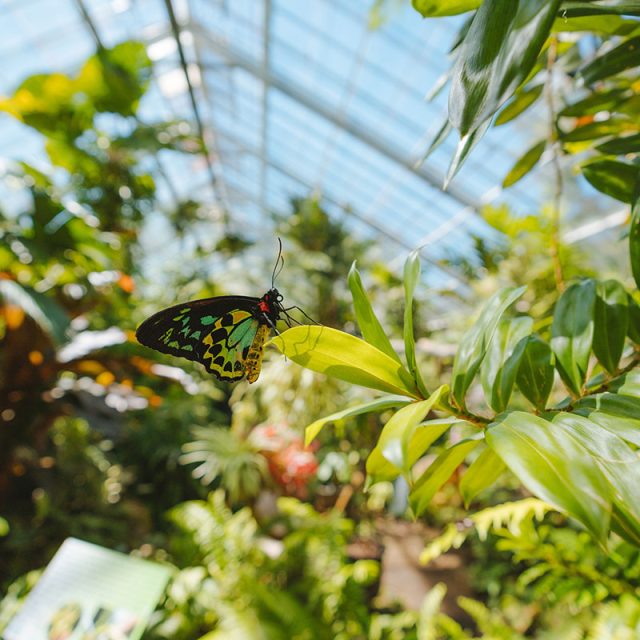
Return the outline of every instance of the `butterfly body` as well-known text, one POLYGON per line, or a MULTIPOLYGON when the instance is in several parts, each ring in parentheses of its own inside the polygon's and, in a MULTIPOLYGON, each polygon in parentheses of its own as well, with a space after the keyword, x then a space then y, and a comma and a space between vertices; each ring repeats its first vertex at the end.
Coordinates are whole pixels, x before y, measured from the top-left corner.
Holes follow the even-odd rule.
POLYGON ((275 328, 282 312, 286 313, 282 305, 282 296, 274 286, 260 298, 241 296, 223 296, 186 302, 160 311, 143 322, 136 331, 136 337, 140 343, 161 352, 186 358, 203 364, 208 371, 223 381, 237 381, 246 376, 250 383, 256 381, 259 375, 265 343, 271 330, 275 328))

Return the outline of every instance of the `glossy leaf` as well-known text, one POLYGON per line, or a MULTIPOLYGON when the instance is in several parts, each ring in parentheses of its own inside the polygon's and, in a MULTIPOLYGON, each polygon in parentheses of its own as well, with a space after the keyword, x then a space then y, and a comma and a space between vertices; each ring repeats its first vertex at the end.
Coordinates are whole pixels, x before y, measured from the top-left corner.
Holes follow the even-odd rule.
POLYGON ((409 503, 413 512, 417 516, 421 515, 426 509, 437 491, 442 487, 470 452, 481 443, 480 433, 477 438, 468 438, 458 442, 440 454, 415 483, 409 497, 409 503))
POLYGON ((307 426, 305 430, 305 446, 308 446, 315 438, 326 424, 363 414, 382 411, 409 403, 410 399, 405 396, 397 395, 392 395, 379 398, 370 402, 360 404, 334 413, 319 419, 307 426))
POLYGON ((509 306, 525 292, 525 286, 517 289, 511 288, 503 289, 494 294, 486 303, 479 317, 472 327, 463 337, 454 360, 452 376, 452 398, 460 408, 465 406, 465 395, 485 356, 494 333, 502 316, 509 306))
POLYGON ((357 322, 363 336, 366 341, 398 362, 401 363, 399 356, 393 348, 388 338, 376 316, 361 280, 360 275, 356 267, 356 262, 354 261, 348 275, 348 282, 352 295, 357 322))
POLYGON ((596 297, 594 311, 594 322, 593 349, 594 353, 602 365, 610 374, 614 374, 617 370, 624 346, 626 337, 629 317, 627 303, 627 294, 623 286, 617 280, 608 280, 603 282, 598 282, 596 288, 596 297))
POLYGON ((491 121, 487 120, 476 129, 461 137, 447 172, 443 187, 446 190, 449 184, 460 168, 472 150, 482 138, 488 129, 491 121))
POLYGON ((631 220, 629 234, 629 254, 632 273, 637 287, 640 289, 640 173, 638 177, 634 192, 631 214, 631 220))
POLYGON ((546 141, 542 140, 529 149, 523 156, 518 159, 512 168, 504 179, 502 184, 503 188, 509 187, 517 182, 530 172, 540 159, 546 147, 546 141))
POLYGON ((415 350, 415 342, 413 322, 413 304, 414 292, 420 277, 420 260, 418 251, 414 251, 408 256, 404 269, 404 279, 405 301, 403 330, 405 349, 405 355, 409 371, 413 376, 419 389, 426 398, 429 394, 425 386, 420 372, 417 366, 415 350))
POLYGON ((522 113, 538 99, 542 94, 544 88, 544 84, 539 84, 530 88, 517 91, 513 98, 508 102, 495 119, 494 126, 498 126, 511 121, 522 113))
MULTIPOLYGON (((442 419, 435 419, 422 422, 418 425, 411 438, 408 448, 408 468, 412 467, 423 455, 433 443, 459 421, 454 418, 446 418, 442 419)), ((402 470, 395 466, 385 458, 380 447, 376 446, 371 452, 366 461, 367 480, 369 484, 382 481, 390 481, 399 476, 402 470)))
POLYGON ((622 202, 631 203, 633 198, 634 188, 640 178, 640 167, 633 165, 613 160, 604 159, 591 162, 582 166, 582 172, 584 176, 594 188, 622 202))
POLYGON ((444 385, 439 388, 427 399, 407 405, 396 411, 383 428, 378 440, 376 447, 379 448, 384 458, 396 467, 406 473, 409 471, 410 466, 408 453, 410 442, 419 425, 438 402, 441 396, 448 392, 448 386, 444 385))
POLYGON ((483 491, 492 485, 504 471, 506 467, 501 458, 497 455, 493 449, 487 447, 465 472, 460 483, 460 491, 467 509, 474 498, 483 491))
POLYGON ((500 412, 505 410, 509 402, 522 357, 527 344, 527 338, 531 332, 533 325, 533 319, 529 317, 520 317, 501 321, 491 341, 486 355, 481 366, 481 380, 486 400, 494 411, 500 412))
POLYGON ((481 4, 482 0, 412 0, 412 5, 424 18, 456 15, 474 10, 481 4))
POLYGON ((509 413, 501 422, 489 426, 486 433, 487 442, 530 492, 577 519, 604 545, 609 528, 611 509, 611 491, 604 476, 586 449, 563 430, 557 429, 549 422, 537 416, 522 412, 509 413))
POLYGON ((519 390, 539 411, 544 409, 553 385, 554 378, 553 353, 548 344, 537 336, 533 335, 527 338, 516 379, 519 390))
POLYGON ((478 10, 461 46, 454 71, 449 99, 449 116, 452 123, 464 136, 490 119, 496 111, 515 91, 532 69, 549 33, 561 0, 485 0, 478 10))
POLYGON ((640 465, 636 452, 621 438, 584 417, 567 413, 560 413, 554 417, 553 424, 562 428, 589 452, 591 456, 603 473, 611 488, 611 493, 614 509, 613 517, 616 522, 618 531, 629 541, 635 544, 640 543, 640 465))
POLYGON ((578 77, 582 79, 586 84, 590 84, 621 72, 631 68, 637 67, 640 59, 640 36, 636 36, 628 39, 618 46, 593 60, 584 67, 578 71, 578 77))
POLYGON ((575 404, 575 412, 588 418, 599 425, 627 441, 640 446, 640 398, 621 394, 603 393, 585 397, 575 404))
POLYGON ((555 307, 552 326, 552 336, 551 345, 556 357, 556 366, 564 382, 573 393, 579 395, 586 377, 593 337, 594 323, 594 312, 596 292, 595 282, 590 279, 569 286, 562 294, 555 307))
POLYGON ((269 341, 285 355, 298 364, 314 371, 355 384, 394 394, 418 397, 419 393, 411 376, 398 362, 365 341, 343 332, 327 327, 314 325, 292 327, 269 341))

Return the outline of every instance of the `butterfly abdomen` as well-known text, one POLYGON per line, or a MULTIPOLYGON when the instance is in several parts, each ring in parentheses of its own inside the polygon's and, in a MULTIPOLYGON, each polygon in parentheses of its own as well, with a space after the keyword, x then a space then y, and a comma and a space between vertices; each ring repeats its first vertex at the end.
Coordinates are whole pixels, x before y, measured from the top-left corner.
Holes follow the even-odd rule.
POLYGON ((260 324, 258 328, 254 339, 246 358, 245 365, 245 371, 246 377, 249 383, 255 382, 258 378, 260 373, 264 350, 264 346, 270 332, 270 327, 266 324, 260 324))

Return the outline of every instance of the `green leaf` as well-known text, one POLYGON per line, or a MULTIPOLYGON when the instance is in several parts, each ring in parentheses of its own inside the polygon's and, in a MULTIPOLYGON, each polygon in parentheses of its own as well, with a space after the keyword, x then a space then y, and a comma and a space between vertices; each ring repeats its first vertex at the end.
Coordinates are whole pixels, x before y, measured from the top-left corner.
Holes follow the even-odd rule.
POLYGON ((452 129, 452 126, 448 119, 445 121, 428 148, 422 157, 416 164, 417 167, 421 166, 429 157, 448 137, 452 129))
POLYGON ((435 494, 444 484, 472 450, 480 444, 482 433, 476 437, 464 439, 455 444, 440 454, 415 483, 409 495, 409 503, 414 514, 418 516, 424 512, 435 494))
MULTIPOLYGON (((455 418, 432 419, 419 423, 408 445, 408 468, 412 467, 434 442, 450 429, 454 425, 460 421, 455 418)), ((390 481, 399 476, 402 470, 395 466, 384 457, 381 448, 377 445, 371 452, 366 461, 367 480, 369 484, 382 481, 390 481)))
POLYGON ((452 160, 448 169, 446 177, 442 189, 446 190, 449 184, 460 168, 472 150, 482 138, 488 129, 491 121, 487 120, 477 128, 465 135, 461 137, 452 160))
POLYGON ((416 362, 414 329, 413 324, 413 302, 415 289, 420 277, 420 260, 418 251, 413 251, 407 259, 404 269, 404 281, 405 299, 404 322, 403 328, 405 348, 405 355, 410 373, 412 374, 420 391, 425 397, 429 396, 416 362))
POLYGON ((632 273, 637 287, 640 289, 640 173, 635 187, 631 212, 631 220, 629 234, 629 253, 632 273))
POLYGON ((476 129, 492 117, 498 108, 511 96, 533 68, 553 24, 561 0, 485 0, 478 10, 461 46, 454 71, 449 99, 449 119, 463 136, 476 129))
POLYGON ((511 186, 517 182, 530 172, 540 159, 546 147, 546 141, 542 140, 529 149, 523 156, 518 159, 512 168, 504 179, 502 185, 504 189, 511 186))
POLYGON ((410 374, 396 360, 364 341, 349 334, 327 327, 315 325, 305 325, 291 328, 271 339, 269 343, 277 347, 282 353, 301 366, 350 383, 375 389, 385 392, 419 398, 419 392, 410 374))
POLYGON ((617 88, 608 91, 591 93, 585 98, 567 106, 560 111, 558 117, 582 117, 588 115, 594 115, 603 111, 617 111, 616 107, 624 100, 630 96, 628 89, 621 89, 617 88))
POLYGON ((629 317, 627 303, 627 294, 624 288, 618 281, 612 280, 603 281, 596 284, 596 296, 594 314, 593 352, 606 370, 612 375, 616 372, 624 347, 629 317))
POLYGON ((634 188, 640 178, 640 166, 633 165, 609 159, 603 159, 590 162, 581 168, 583 175, 595 189, 623 202, 632 203, 634 188))
POLYGON ((12 304, 20 307, 25 314, 33 319, 43 332, 51 338, 55 345, 59 346, 67 342, 67 333, 70 321, 64 309, 53 299, 28 287, 21 285, 13 280, 0 279, 0 300, 4 300, 6 304, 12 304))
POLYGON ((554 428, 552 424, 541 418, 524 412, 513 412, 504 417, 502 421, 489 426, 486 432, 487 443, 494 450, 528 490, 537 496, 580 521, 604 547, 609 528, 611 508, 611 492, 604 476, 587 451, 564 431, 554 428))
POLYGON ((490 407, 498 413, 504 411, 508 404, 522 357, 527 343, 526 339, 531 332, 533 325, 533 319, 529 317, 519 317, 510 320, 502 319, 493 337, 481 366, 481 381, 486 399, 490 407))
POLYGON ((640 9, 637 0, 565 0, 562 5, 560 14, 569 17, 608 14, 640 15, 640 9))
POLYGON ((575 403, 575 412, 588 418, 603 428, 640 447, 640 398, 619 394, 603 393, 585 397, 575 403))
POLYGON ((509 306, 523 294, 526 287, 516 288, 506 288, 497 292, 487 301, 478 319, 462 339, 454 360, 452 376, 452 398, 459 407, 465 408, 465 395, 484 358, 494 333, 502 316, 509 306))
POLYGON ((464 501, 466 509, 475 497, 494 483, 506 468, 501 458, 492 449, 487 447, 473 463, 471 464, 462 477, 460 484, 460 491, 464 501))
POLYGON ((360 329, 365 340, 372 345, 401 364, 400 358, 393 348, 388 338, 376 316, 362 283, 359 272, 356 267, 356 263, 354 260, 348 276, 348 282, 352 295, 357 322, 360 329))
POLYGON ((561 427, 589 452, 603 473, 610 485, 614 508, 613 518, 617 520, 618 528, 626 539, 635 544, 640 543, 640 466, 637 454, 618 436, 605 429, 599 428, 597 424, 581 416, 565 413, 558 413, 553 420, 553 424, 561 427))
POLYGON ((640 153, 640 133, 619 137, 618 137, 596 146, 596 150, 606 155, 625 155, 631 153, 640 153))
POLYGON ((498 126, 511 121, 522 113, 538 99, 542 94, 544 88, 544 84, 539 84, 527 89, 521 89, 517 91, 512 99, 508 102, 495 119, 494 126, 498 126))
POLYGON ((482 0, 412 0, 412 4, 413 8, 426 18, 456 15, 474 10, 481 4, 482 0))
POLYGON ((636 344, 640 344, 640 306, 635 302, 631 296, 628 296, 628 303, 629 315, 628 334, 629 338, 636 344))
POLYGON ((552 325, 552 336, 551 345, 556 357, 556 367, 568 388, 575 394, 579 395, 586 377, 593 336, 594 324, 594 312, 596 292, 595 282, 591 280, 584 280, 567 288, 560 297, 555 307, 552 325))
POLYGON ((384 426, 378 440, 377 445, 385 459, 407 474, 410 468, 409 457, 409 444, 419 424, 439 401, 440 397, 448 392, 448 387, 444 384, 434 392, 428 399, 412 403, 399 409, 384 426))
POLYGON ((518 387, 524 396, 539 410, 544 409, 553 385, 554 378, 553 357, 552 351, 548 344, 537 336, 533 335, 527 338, 516 379, 518 387))
POLYGON ((619 15, 589 15, 568 17, 561 10, 561 17, 556 18, 552 31, 555 32, 588 32, 592 35, 610 36, 615 35, 627 35, 633 31, 637 25, 634 21, 620 17, 619 15))
POLYGON ((568 132, 561 134, 561 140, 566 143, 571 142, 578 142, 594 140, 612 135, 619 136, 625 133, 638 130, 638 125, 629 121, 628 119, 619 117, 611 117, 606 120, 592 122, 579 126, 568 132))
POLYGON ((593 60, 584 67, 578 71, 577 77, 582 79, 585 84, 591 84, 595 82, 619 73, 628 69, 637 67, 640 56, 640 36, 636 36, 628 39, 620 45, 598 57, 593 60))
POLYGON ((334 413, 319 419, 307 426, 305 430, 305 446, 309 445, 327 423, 334 422, 366 413, 379 412, 391 408, 407 404, 411 400, 405 396, 393 395, 379 398, 370 402, 360 404, 334 413))
POLYGON ((8 535, 10 528, 8 523, 6 519, 0 517, 0 537, 2 537, 8 535))

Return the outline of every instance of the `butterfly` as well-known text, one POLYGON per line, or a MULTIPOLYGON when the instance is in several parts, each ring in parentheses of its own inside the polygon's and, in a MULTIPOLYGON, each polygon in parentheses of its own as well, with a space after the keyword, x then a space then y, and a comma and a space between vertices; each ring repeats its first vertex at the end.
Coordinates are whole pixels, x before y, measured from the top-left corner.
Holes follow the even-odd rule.
POLYGON ((289 310, 296 307, 285 309, 282 303, 283 297, 274 285, 278 265, 282 258, 281 270, 284 263, 280 250, 272 276, 272 287, 260 298, 244 296, 222 296, 190 301, 161 310, 144 321, 136 330, 136 338, 141 344, 158 351, 201 363, 220 380, 234 382, 246 377, 249 383, 256 382, 260 373, 265 343, 272 329, 277 332, 276 325, 281 316, 290 324, 289 310))

